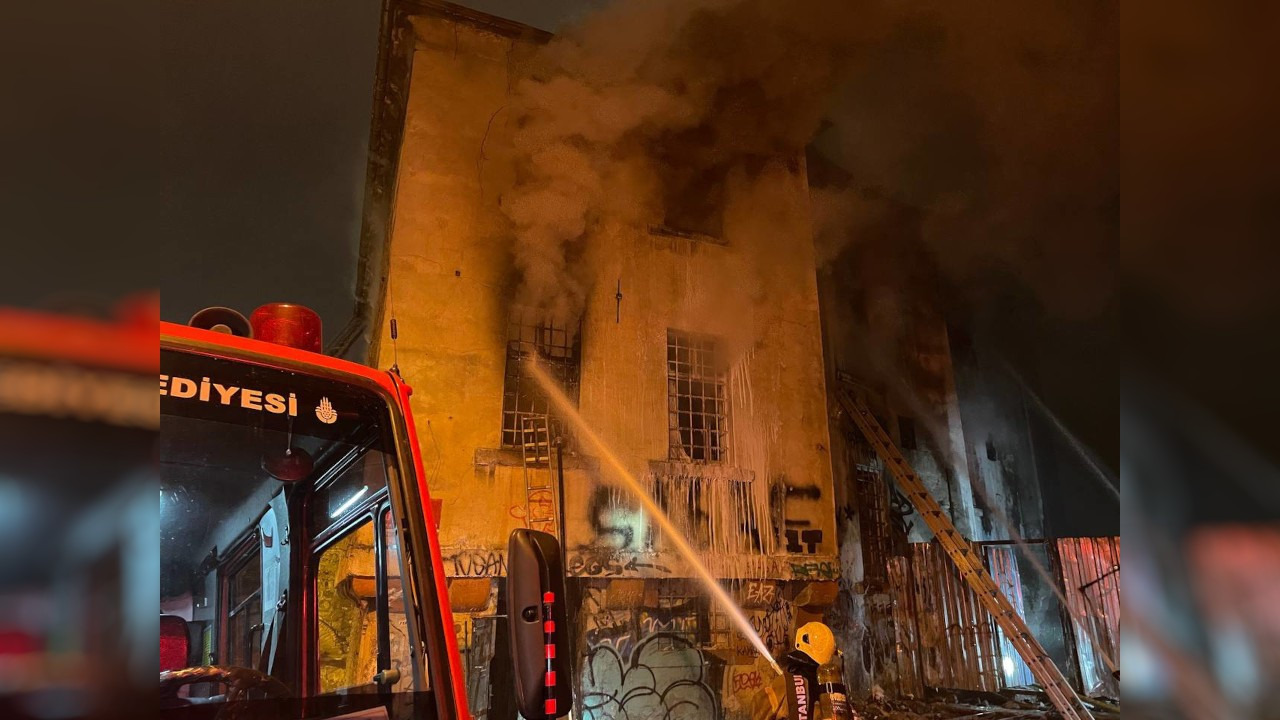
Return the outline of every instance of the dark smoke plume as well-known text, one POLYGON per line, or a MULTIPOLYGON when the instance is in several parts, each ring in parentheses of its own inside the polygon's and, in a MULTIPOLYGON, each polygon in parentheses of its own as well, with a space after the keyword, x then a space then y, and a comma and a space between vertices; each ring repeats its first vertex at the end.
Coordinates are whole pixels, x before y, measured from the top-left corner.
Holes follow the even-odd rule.
POLYGON ((591 238, 623 228, 645 228, 659 223, 672 205, 705 192, 711 178, 723 175, 724 167, 746 157, 797 156, 818 128, 847 57, 857 14, 837 3, 805 1, 785 4, 760 0, 662 0, 613 4, 551 41, 516 90, 518 180, 503 198, 503 208, 516 228, 515 260, 523 279, 522 301, 556 310, 579 309, 591 277, 589 261, 591 238))
POLYGON ((1110 291, 1117 183, 1111 160, 1115 149, 1114 5, 1102 2, 931 3, 744 0, 622 0, 600 11, 546 45, 515 91, 517 178, 501 202, 515 230, 514 258, 522 279, 519 302, 570 313, 580 309, 592 279, 592 239, 630 228, 649 228, 674 212, 703 213, 690 198, 712 197, 726 167, 749 158, 799 157, 807 146, 843 173, 841 179, 813 192, 819 253, 830 258, 880 216, 906 206, 919 209, 918 235, 946 269, 961 281, 1003 266, 1037 288, 1049 308, 1086 315, 1104 303, 1110 291))
MULTIPOLYGON (((1105 305, 1112 292, 1118 220, 1118 102, 1116 5, 1105 2, 1065 3, 1039 0, 1025 3, 884 3, 863 5, 864 19, 876 28, 873 42, 860 48, 856 64, 834 100, 828 128, 815 139, 814 150, 850 174, 850 178, 816 194, 837 193, 818 205, 849 212, 847 198, 875 190, 874 208, 905 206, 920 209, 918 236, 954 282, 971 290, 994 271, 1005 271, 1033 289, 1048 311, 1074 318, 1091 316, 1105 305)), ((839 234, 851 226, 847 218, 819 214, 818 220, 834 219, 825 231, 839 234)), ((855 219, 854 227, 876 216, 864 210, 855 219)))

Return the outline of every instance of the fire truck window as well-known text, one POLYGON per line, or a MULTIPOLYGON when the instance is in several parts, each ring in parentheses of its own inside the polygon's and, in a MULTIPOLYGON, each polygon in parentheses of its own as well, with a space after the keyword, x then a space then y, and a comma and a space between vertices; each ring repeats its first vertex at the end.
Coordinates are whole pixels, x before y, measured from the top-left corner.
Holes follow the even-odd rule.
POLYGON ((383 512, 382 521, 386 553, 388 628, 390 659, 390 667, 399 671, 404 678, 412 677, 412 646, 408 631, 408 621, 404 599, 405 594, 398 536, 391 512, 388 510, 383 512))
MULTIPOLYGON (((414 585, 401 571, 402 561, 412 569, 412 553, 401 545, 403 529, 388 508, 394 499, 418 509, 416 496, 400 497, 400 473, 392 410, 380 395, 340 380, 166 349, 161 354, 163 376, 171 392, 161 397, 160 468, 160 610, 187 623, 187 657, 174 660, 189 667, 214 666, 261 671, 281 681, 290 690, 287 698, 250 698, 258 717, 331 717, 384 705, 393 717, 431 717, 435 698, 427 689, 419 649, 442 641, 439 622, 421 628, 407 620, 405 585, 414 585), (391 668, 401 672, 382 676, 383 686, 374 685, 374 675, 391 668)), ((169 720, 214 720, 226 698, 223 684, 204 682, 178 687, 161 713, 169 720)))
POLYGON ((378 671, 376 554, 372 521, 366 521, 324 550, 318 560, 317 582, 318 632, 320 691, 326 693, 371 684, 373 677, 378 671))
POLYGON ((371 449, 340 472, 334 480, 316 491, 311 502, 312 526, 318 528, 328 527, 337 522, 342 522, 344 517, 359 513, 387 484, 389 470, 386 454, 371 449))
POLYGON ((239 667, 257 667, 261 654, 263 629, 261 567, 260 554, 255 550, 239 568, 229 575, 227 582, 227 664, 239 667))

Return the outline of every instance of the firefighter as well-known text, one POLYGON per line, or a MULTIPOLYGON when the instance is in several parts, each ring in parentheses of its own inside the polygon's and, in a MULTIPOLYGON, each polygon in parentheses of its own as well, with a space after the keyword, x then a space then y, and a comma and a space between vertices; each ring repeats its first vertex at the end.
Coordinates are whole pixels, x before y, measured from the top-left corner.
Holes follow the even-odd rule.
POLYGON ((831 660, 835 652, 835 641, 832 631, 824 623, 810 622, 797 629, 794 649, 785 656, 780 663, 783 673, 757 695, 757 704, 752 716, 757 720, 824 720, 820 716, 818 669, 831 660))

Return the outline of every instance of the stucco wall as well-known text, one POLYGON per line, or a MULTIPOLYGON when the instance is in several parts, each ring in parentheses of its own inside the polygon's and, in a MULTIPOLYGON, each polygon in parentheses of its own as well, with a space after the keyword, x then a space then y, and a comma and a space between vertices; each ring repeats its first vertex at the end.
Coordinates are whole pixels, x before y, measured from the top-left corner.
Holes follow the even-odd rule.
MULTIPOLYGON (((753 592, 751 620, 778 650, 789 643, 792 622, 817 614, 831 601, 838 572, 821 333, 803 160, 780 158, 736 166, 728 175, 723 238, 690 238, 634 227, 591 239, 589 256, 595 279, 581 317, 580 414, 643 483, 690 488, 691 503, 671 505, 687 522, 702 523, 704 559, 744 599, 753 592), (724 464, 672 464, 668 461, 667 329, 718 336, 729 360, 730 456, 724 464), (758 550, 743 545, 743 537, 758 537, 758 550)), ((373 355, 381 368, 395 364, 415 391, 411 400, 432 496, 442 501, 440 532, 460 634, 478 678, 493 654, 492 624, 474 622, 495 612, 492 580, 504 575, 508 533, 544 512, 545 495, 528 493, 520 452, 499 447, 508 320, 518 279, 509 260, 511 236, 499 206, 501 190, 509 185, 512 129, 507 91, 538 44, 455 18, 426 15, 412 19, 416 38, 389 247, 389 273, 373 355), (390 341, 389 317, 397 320, 398 340, 390 341)), ((648 543, 647 519, 591 447, 578 442, 566 450, 562 496, 564 528, 554 521, 568 550, 572 600, 580 604, 576 653, 596 695, 620 698, 628 669, 648 662, 637 653, 654 639, 693 642, 686 652, 716 712, 738 713, 761 686, 757 661, 706 606, 672 604, 670 598, 688 592, 689 569, 660 538, 648 543), (635 589, 625 623, 596 607, 635 589), (617 686, 599 687, 598 670, 611 651, 617 658, 617 686)), ((487 698, 472 697, 473 710, 498 713, 487 698)), ((591 713, 602 719, 627 707, 591 713)))

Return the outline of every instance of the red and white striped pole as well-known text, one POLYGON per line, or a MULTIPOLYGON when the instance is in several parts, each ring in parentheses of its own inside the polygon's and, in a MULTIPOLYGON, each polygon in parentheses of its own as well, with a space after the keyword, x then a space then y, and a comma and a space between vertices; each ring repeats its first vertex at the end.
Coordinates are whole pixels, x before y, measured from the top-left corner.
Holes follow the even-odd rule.
POLYGON ((557 712, 556 689, 556 673, 554 669, 554 663, 556 652, 554 637, 555 631, 555 624, 552 612, 552 607, 555 601, 555 592, 548 591, 543 594, 544 639, 545 657, 546 662, 544 684, 545 690, 544 711, 548 719, 555 718, 557 712))

